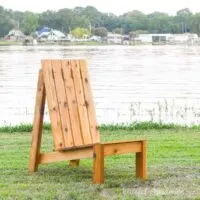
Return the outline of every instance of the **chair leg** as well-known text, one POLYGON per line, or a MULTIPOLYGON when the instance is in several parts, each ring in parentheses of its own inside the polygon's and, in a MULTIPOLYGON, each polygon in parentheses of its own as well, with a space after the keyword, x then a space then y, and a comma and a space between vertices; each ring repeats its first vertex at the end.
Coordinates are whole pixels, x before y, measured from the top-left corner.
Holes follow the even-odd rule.
POLYGON ((69 165, 73 167, 75 167, 79 166, 80 160, 79 159, 77 160, 70 160, 70 161, 69 165))
POLYGON ((40 150, 42 134, 43 119, 45 104, 45 100, 46 96, 45 91, 43 78, 42 71, 41 72, 40 70, 39 75, 37 90, 37 95, 36 99, 35 112, 33 125, 32 136, 32 141, 30 154, 29 165, 29 170, 30 172, 34 172, 37 171, 38 167, 38 156, 40 152, 40 150))
POLYGON ((93 183, 99 184, 104 183, 104 148, 103 144, 98 144, 93 147, 94 152, 93 163, 93 183))
POLYGON ((141 147, 142 151, 137 153, 136 154, 136 177, 141 179, 146 180, 147 178, 147 173, 146 158, 146 141, 142 141, 142 149, 141 147))

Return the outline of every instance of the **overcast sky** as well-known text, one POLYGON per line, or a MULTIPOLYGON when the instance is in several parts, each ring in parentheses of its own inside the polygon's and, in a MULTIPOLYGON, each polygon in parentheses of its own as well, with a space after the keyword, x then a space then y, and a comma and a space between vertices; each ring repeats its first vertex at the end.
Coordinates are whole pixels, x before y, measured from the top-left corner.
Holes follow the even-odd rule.
POLYGON ((154 11, 166 12, 171 15, 175 15, 177 11, 183 8, 189 8, 193 12, 200 12, 200 0, 169 0, 165 1, 161 0, 150 0, 152 1, 144 0, 47 0, 49 1, 41 0, 33 0, 29 1, 21 0, 0 0, 0 5, 6 8, 9 8, 15 10, 25 11, 27 10, 35 12, 40 12, 44 11, 48 9, 53 10, 57 10, 61 8, 73 8, 77 6, 82 6, 84 7, 90 5, 96 7, 99 11, 104 12, 111 12, 117 15, 119 15, 129 11, 136 10, 140 10, 146 14, 150 13, 154 11))

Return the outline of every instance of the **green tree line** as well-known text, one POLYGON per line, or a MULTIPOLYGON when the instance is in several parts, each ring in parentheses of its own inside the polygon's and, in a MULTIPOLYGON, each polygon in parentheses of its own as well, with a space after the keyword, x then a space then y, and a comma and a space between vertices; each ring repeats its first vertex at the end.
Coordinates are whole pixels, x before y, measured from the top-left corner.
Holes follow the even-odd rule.
POLYGON ((149 14, 145 14, 137 10, 125 13, 123 15, 117 16, 111 13, 103 13, 99 11, 94 7, 90 6, 86 7, 76 7, 73 9, 64 8, 57 11, 48 10, 41 13, 35 13, 27 11, 25 12, 15 11, 8 9, 6 9, 0 6, 0 37, 4 36, 13 28, 18 28, 22 30, 26 35, 30 35, 41 28, 45 26, 52 28, 57 29, 65 33, 73 32, 73 31, 78 33, 77 27, 81 28, 85 30, 86 29, 89 33, 101 36, 105 36, 107 33, 107 31, 118 33, 129 34, 134 37, 139 33, 184 33, 189 32, 196 33, 200 36, 200 12, 194 14, 187 8, 182 9, 178 11, 175 16, 171 16, 166 13, 158 12, 154 12, 149 14))

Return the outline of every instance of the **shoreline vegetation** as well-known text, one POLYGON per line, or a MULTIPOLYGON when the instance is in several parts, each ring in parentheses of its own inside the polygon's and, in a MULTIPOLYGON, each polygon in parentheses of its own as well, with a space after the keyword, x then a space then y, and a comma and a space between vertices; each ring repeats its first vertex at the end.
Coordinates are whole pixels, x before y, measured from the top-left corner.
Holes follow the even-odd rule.
MULTIPOLYGON (((127 130, 125 131, 142 130, 150 130, 154 129, 156 130, 173 129, 193 129, 200 130, 200 125, 190 125, 192 126, 187 125, 169 124, 159 123, 148 121, 144 122, 136 122, 129 124, 101 124, 99 127, 100 131, 108 130, 108 131, 127 130)), ((6 133, 25 132, 31 132, 32 130, 32 124, 20 124, 18 125, 10 125, 0 126, 0 133, 6 133)), ((48 123, 44 123, 43 127, 43 131, 44 130, 48 131, 51 130, 51 125, 48 123)))
MULTIPOLYGON (((0 38, 0 46, 33 46, 37 47, 40 46, 71 46, 138 46, 153 45, 157 46, 170 45, 170 46, 183 45, 190 46, 190 44, 185 43, 181 44, 177 44, 159 43, 146 42, 140 43, 136 42, 128 45, 120 44, 109 43, 103 42, 88 41, 84 42, 64 42, 46 43, 40 43, 36 45, 31 45, 33 44, 27 45, 22 42, 17 41, 13 41, 1 40, 0 38)), ((192 46, 199 46, 199 44, 195 44, 192 46)))
POLYGON ((23 45, 23 43, 21 42, 14 41, 0 40, 0 46, 12 46, 19 45, 23 45))
POLYGON ((92 45, 105 46, 112 45, 110 44, 98 42, 89 41, 85 42, 64 42, 48 43, 40 43, 36 45, 26 45, 22 42, 13 41, 1 40, 0 41, 0 46, 48 46, 52 45, 65 46, 75 46, 79 45, 88 46, 92 45))

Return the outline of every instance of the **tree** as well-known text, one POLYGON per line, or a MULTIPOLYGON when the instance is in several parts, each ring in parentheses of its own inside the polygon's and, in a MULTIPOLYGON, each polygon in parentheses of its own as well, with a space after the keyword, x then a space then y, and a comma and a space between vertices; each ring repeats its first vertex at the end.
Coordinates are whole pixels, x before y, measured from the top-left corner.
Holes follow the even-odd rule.
POLYGON ((187 8, 183 8, 185 9, 182 9, 178 11, 177 12, 177 16, 175 17, 176 21, 180 24, 181 30, 182 33, 189 32, 190 29, 189 26, 190 17, 192 16, 192 12, 187 8))
POLYGON ((98 36, 102 37, 106 37, 107 36, 107 32, 108 32, 106 28, 104 27, 100 27, 92 29, 92 34, 98 36))
POLYGON ((47 27, 56 29, 57 27, 58 29, 56 14, 57 16, 56 12, 49 10, 48 10, 44 12, 39 15, 39 26, 40 28, 44 27, 48 26, 47 27))
POLYGON ((117 27, 121 26, 120 25, 120 22, 118 17, 115 15, 111 13, 107 13, 103 15, 102 18, 102 26, 104 27, 109 31, 111 31, 117 27))
POLYGON ((73 26, 73 21, 77 20, 76 19, 74 12, 70 9, 64 8, 66 9, 61 9, 56 13, 56 17, 57 25, 58 29, 62 31, 63 32, 69 32, 71 28, 75 28, 73 26))
POLYGON ((38 15, 27 11, 27 12, 24 13, 24 19, 22 27, 23 27, 23 30, 26 35, 30 35, 31 33, 36 32, 34 31, 38 28, 39 22, 39 17, 38 15))
POLYGON ((136 10, 126 13, 123 15, 119 17, 120 23, 120 27, 122 27, 124 31, 125 34, 127 34, 132 31, 135 31, 139 29, 140 30, 145 30, 147 26, 147 18, 145 14, 137 10, 136 10))
POLYGON ((80 39, 84 37, 85 36, 89 36, 90 35, 90 31, 87 29, 78 27, 73 30, 71 32, 74 37, 80 39))
POLYGON ((155 12, 148 15, 148 31, 152 33, 170 33, 171 31, 171 18, 168 14, 159 12, 155 12))
POLYGON ((1 5, 0 8, 0 28, 1 26, 0 31, 0 37, 3 37, 8 34, 9 31, 13 28, 14 28, 14 22, 12 18, 11 19, 7 13, 9 12, 5 10, 4 9, 1 5))
POLYGON ((198 34, 200 37, 200 13, 197 13, 190 18, 190 23, 191 31, 198 34))
POLYGON ((1 26, 0 31, 0 37, 3 37, 8 34, 9 31, 13 28, 14 28, 14 24, 10 21, 11 20, 6 17, 6 16, 4 17, 0 17, 0 28, 1 26))
POLYGON ((123 34, 123 32, 124 32, 122 28, 115 28, 113 31, 113 33, 118 34, 123 34))
POLYGON ((148 34, 149 32, 145 30, 139 30, 135 31, 129 32, 129 36, 133 38, 137 37, 139 34, 148 34))
MULTIPOLYGON (((90 26, 92 27, 90 28, 94 28, 102 26, 102 16, 103 14, 96 9, 96 8, 92 6, 88 6, 84 8, 80 7, 76 7, 74 10, 74 11, 78 16, 82 18, 86 18, 88 22, 88 26, 90 26)), ((88 28, 90 27, 86 27, 88 28)))
MULTIPOLYGON (((200 13, 194 14, 187 8, 182 9, 177 12, 176 16, 169 16, 168 14, 160 12, 154 12, 150 14, 146 15, 138 10, 134 10, 130 12, 125 13, 121 16, 117 16, 111 13, 103 13, 99 11, 94 7, 90 6, 84 7, 76 7, 73 9, 64 8, 57 11, 48 10, 39 14, 34 13, 30 12, 24 12, 14 11, 9 9, 5 9, 0 5, 0 37, 4 36, 13 28, 17 28, 21 29, 26 34, 30 34, 36 31, 36 29, 46 26, 50 28, 57 29, 64 32, 70 32, 78 27, 89 31, 89 36, 91 33, 97 35, 104 37, 107 33, 107 31, 111 32, 129 34, 129 33, 134 36, 137 35, 139 30, 146 31, 150 33, 183 33, 191 31, 195 33, 200 34, 199 22, 200 18, 199 17, 200 13)), ((83 32, 78 29, 74 32, 83 32)), ((79 33, 78 35, 83 35, 79 33)))

